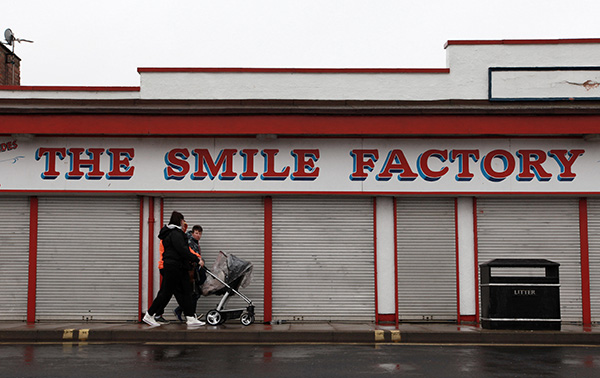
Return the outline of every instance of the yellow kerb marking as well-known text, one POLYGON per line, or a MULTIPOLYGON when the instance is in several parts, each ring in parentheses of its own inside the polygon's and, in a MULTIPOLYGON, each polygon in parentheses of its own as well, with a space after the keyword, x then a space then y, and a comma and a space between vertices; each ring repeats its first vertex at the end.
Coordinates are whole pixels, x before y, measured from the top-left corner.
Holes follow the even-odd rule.
POLYGON ((82 341, 86 341, 88 339, 89 333, 89 329, 80 329, 79 332, 79 340, 82 341))
POLYGON ((74 329, 65 329, 63 333, 63 339, 68 340, 74 339, 73 338, 73 333, 74 329))
POLYGON ((385 340, 384 335, 384 331, 382 330, 375 330, 374 332, 375 340, 376 342, 383 341, 385 340))
POLYGON ((399 330, 392 330, 390 331, 391 335, 391 341, 394 342, 400 342, 401 340, 401 335, 399 330))

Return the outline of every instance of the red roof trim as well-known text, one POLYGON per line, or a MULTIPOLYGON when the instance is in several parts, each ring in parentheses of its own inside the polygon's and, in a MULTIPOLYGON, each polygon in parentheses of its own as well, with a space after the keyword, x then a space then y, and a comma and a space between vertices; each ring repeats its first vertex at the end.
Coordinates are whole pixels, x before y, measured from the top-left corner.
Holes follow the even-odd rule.
POLYGON ((195 116, 161 115, 20 115, 9 114, 0 116, 0 134, 72 135, 155 136, 212 136, 216 135, 253 136, 260 134, 275 134, 281 136, 366 136, 370 137, 385 136, 461 136, 466 137, 486 135, 504 136, 564 136, 578 134, 600 134, 600 115, 583 115, 579 116, 561 115, 536 116, 444 115, 357 116, 285 115, 203 115, 195 116))
POLYGON ((72 91, 95 92, 101 91, 104 92, 139 92, 141 87, 115 86, 106 86, 108 87, 100 86, 0 86, 0 90, 9 91, 72 91))
POLYGON ((582 197, 599 195, 600 191, 588 191, 584 192, 572 191, 534 191, 530 192, 522 191, 433 191, 408 191, 404 192, 394 191, 289 191, 240 190, 238 191, 230 190, 138 190, 134 189, 128 190, 96 190, 72 189, 0 189, 0 194, 10 193, 29 194, 52 193, 108 194, 127 194, 150 195, 152 196, 170 194, 200 194, 208 196, 213 194, 262 195, 268 196, 281 194, 286 195, 290 194, 297 195, 341 195, 354 196, 358 195, 371 196, 393 195, 398 196, 434 195, 439 196, 494 196, 510 194, 527 196, 534 195, 548 195, 557 196, 561 195, 582 197))
POLYGON ((178 72, 201 73, 429 73, 450 73, 450 68, 359 68, 190 68, 182 67, 180 68, 138 68, 138 73, 174 73, 178 72))
POLYGON ((600 44, 600 39, 594 38, 585 38, 581 39, 518 39, 510 40, 512 39, 504 40, 448 40, 443 48, 446 48, 450 45, 501 45, 506 44, 515 45, 538 44, 600 44))

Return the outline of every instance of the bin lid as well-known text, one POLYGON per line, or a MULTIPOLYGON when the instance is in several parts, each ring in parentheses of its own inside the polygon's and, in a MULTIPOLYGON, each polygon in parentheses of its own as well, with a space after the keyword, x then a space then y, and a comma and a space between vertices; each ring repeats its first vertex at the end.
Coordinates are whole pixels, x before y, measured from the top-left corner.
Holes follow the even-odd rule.
POLYGON ((546 259, 509 259, 501 258, 499 259, 494 259, 484 263, 480 264, 480 266, 499 267, 543 267, 560 266, 560 264, 546 259))

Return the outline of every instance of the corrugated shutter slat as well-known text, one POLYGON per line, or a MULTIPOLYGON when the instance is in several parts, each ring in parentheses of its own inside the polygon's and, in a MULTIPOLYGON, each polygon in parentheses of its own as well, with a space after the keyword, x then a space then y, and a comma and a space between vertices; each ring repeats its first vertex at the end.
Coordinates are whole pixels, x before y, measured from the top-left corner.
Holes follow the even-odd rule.
POLYGON ((374 303, 374 251, 373 228, 373 203, 371 198, 347 197, 278 197, 273 199, 273 319, 278 320, 342 320, 373 321, 375 312, 374 303))
MULTIPOLYGON (((197 197, 193 198, 165 198, 164 203, 164 223, 168 223, 172 211, 176 210, 183 214, 190 228, 195 224, 200 224, 203 228, 203 234, 200 243, 202 257, 210 269, 220 251, 232 253, 242 259, 253 263, 253 280, 249 286, 240 290, 245 295, 251 299, 255 307, 257 321, 261 321, 264 317, 264 207, 262 197, 197 197)), ((198 302, 197 313, 204 313, 217 307, 221 297, 210 296, 200 298, 198 302)), ((231 296, 225 309, 242 308, 247 306, 246 302, 237 296, 231 296)), ((172 315, 172 310, 178 305, 173 297, 165 312, 168 316, 172 315)))
POLYGON ((2 232, 2 241, 0 245, 0 304, 0 320, 17 320, 22 321, 26 320, 27 312, 28 267, 29 257, 29 199, 25 197, 0 197, 0 228, 2 232))
POLYGON ((479 264, 498 258, 539 258, 546 259, 559 263, 561 315, 563 321, 582 321, 579 223, 578 199, 574 198, 518 198, 502 199, 484 198, 477 201, 478 259, 479 264))
POLYGON ((36 317, 39 320, 80 320, 84 319, 110 321, 138 320, 139 256, 139 200, 135 197, 39 197, 38 262, 36 317))
POLYGON ((600 321, 600 198, 588 198, 588 230, 589 252, 590 276, 590 290, 591 312, 591 319, 594 323, 600 321))
POLYGON ((457 315, 456 304, 456 255, 455 216, 454 199, 437 199, 429 198, 419 199, 397 198, 397 226, 398 280, 398 292, 399 318, 404 321, 417 320, 455 320, 457 315))

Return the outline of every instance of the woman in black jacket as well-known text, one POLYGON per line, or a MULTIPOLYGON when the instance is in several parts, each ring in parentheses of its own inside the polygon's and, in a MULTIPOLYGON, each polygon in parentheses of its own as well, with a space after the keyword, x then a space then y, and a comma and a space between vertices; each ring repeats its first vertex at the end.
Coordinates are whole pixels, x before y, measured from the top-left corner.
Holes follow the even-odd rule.
POLYGON ((152 326, 160 326, 153 316, 163 314, 164 309, 174 294, 179 305, 183 310, 186 317, 186 322, 188 326, 200 326, 206 324, 198 320, 194 315, 192 303, 192 287, 190 283, 189 272, 194 263, 198 263, 199 259, 196 255, 190 252, 186 235, 182 229, 185 222, 184 217, 181 213, 173 211, 169 224, 164 226, 160 231, 158 236, 163 246, 164 250, 162 255, 163 267, 160 271, 162 278, 161 286, 158 293, 151 306, 146 313, 143 319, 144 322, 152 326))

